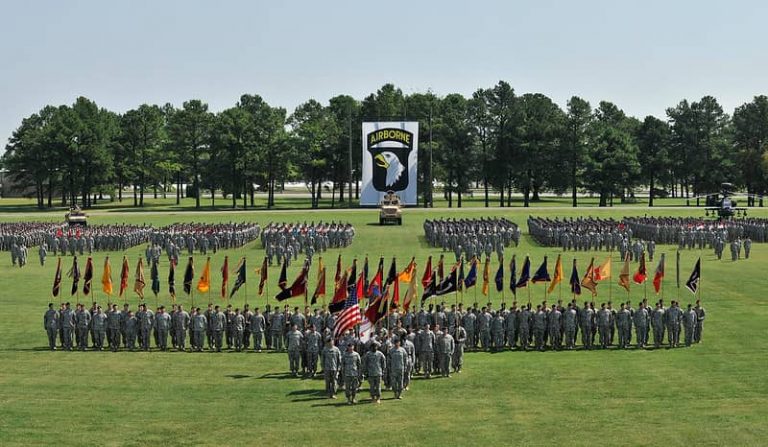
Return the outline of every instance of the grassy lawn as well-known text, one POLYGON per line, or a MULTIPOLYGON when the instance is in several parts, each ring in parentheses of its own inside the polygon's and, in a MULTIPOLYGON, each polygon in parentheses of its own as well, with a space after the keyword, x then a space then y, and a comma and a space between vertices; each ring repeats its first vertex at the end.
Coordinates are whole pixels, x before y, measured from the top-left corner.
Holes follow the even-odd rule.
MULTIPOLYGON (((768 247, 755 243, 749 261, 717 261, 711 252, 687 251, 682 253, 683 282, 698 256, 703 257, 703 301, 708 313, 702 345, 677 350, 470 353, 465 356, 465 371, 448 379, 416 380, 400 402, 387 391, 380 406, 364 404, 351 407, 322 398, 323 381, 287 378, 287 355, 269 353, 73 353, 48 352, 41 319, 49 300, 56 259, 40 267, 35 250, 30 250, 30 264, 23 269, 12 268, 8 252, 0 262, 0 305, 5 310, 0 326, 0 445, 341 445, 514 445, 765 445, 768 434, 768 339, 765 291, 768 247)), ((379 227, 375 210, 333 211, 281 211, 200 215, 190 212, 145 215, 138 213, 94 213, 91 223, 152 223, 157 226, 178 221, 234 221, 341 220, 353 222, 358 232, 352 247, 341 251, 345 266, 355 257, 371 256, 372 271, 379 256, 397 256, 400 269, 415 255, 421 271, 427 256, 440 253, 424 244, 422 224, 426 217, 503 215, 524 226, 528 214, 555 216, 703 215, 703 209, 525 209, 519 208, 463 211, 455 209, 406 209, 403 226, 379 227)), ((256 296, 257 280, 253 270, 265 255, 258 242, 242 249, 219 253, 212 258, 214 302, 225 303, 215 295, 224 254, 233 265, 241 255, 249 260, 248 302, 263 306, 268 298, 256 296)), ((531 255, 534 267, 549 254, 551 270, 558 251, 535 246, 526 234, 518 249, 507 249, 506 254, 531 255)), ((659 246, 656 253, 668 252, 666 301, 676 298, 673 247, 659 246)), ((29 205, 22 201, 0 201, 0 221, 30 220, 12 213, 29 205)), ((124 253, 110 253, 116 280, 121 256, 128 255, 133 268, 144 247, 136 247, 124 253)), ((597 301, 607 300, 609 286, 615 302, 627 295, 614 281, 600 286, 597 301)), ((165 281, 168 265, 161 264, 162 293, 157 302, 169 304, 165 281)), ((149 207, 153 210, 181 211, 168 201, 149 207)), ((323 254, 332 276, 337 250, 323 254)), ((593 254, 577 253, 581 274, 593 254)), ((105 253, 94 255, 97 284, 105 253)), ((543 285, 533 287, 533 303, 543 300, 543 285)), ((643 298, 643 288, 635 286, 630 297, 634 303, 643 298)), ((458 298, 469 304, 476 300, 474 290, 458 298)), ((273 267, 270 288, 275 292, 278 269, 273 267)), ((243 289, 232 304, 241 307, 246 297, 243 289)), ((685 305, 693 297, 684 289, 679 294, 685 305)), ((620 270, 618 254, 614 254, 614 277, 620 270)), ((565 254, 566 279, 573 253, 565 254)), ((63 219, 59 211, 39 219, 63 219)), ((768 217, 768 210, 755 210, 752 215, 768 217)), ((298 264, 289 271, 289 282, 296 276, 298 264)), ((197 275, 205 259, 196 256, 197 275)), ((138 302, 134 294, 128 294, 133 310, 138 302)), ((494 293, 490 298, 497 306, 502 298, 494 293)), ((107 302, 99 287, 96 300, 107 302)), ((65 278, 62 290, 68 292, 71 283, 65 278)), ((196 304, 207 303, 208 297, 197 297, 196 304)), ((147 302, 154 306, 157 300, 150 294, 147 302)), ((300 298, 288 301, 302 307, 300 298)), ((309 285, 314 289, 314 268, 309 285)), ((179 298, 188 308, 189 298, 179 298)))

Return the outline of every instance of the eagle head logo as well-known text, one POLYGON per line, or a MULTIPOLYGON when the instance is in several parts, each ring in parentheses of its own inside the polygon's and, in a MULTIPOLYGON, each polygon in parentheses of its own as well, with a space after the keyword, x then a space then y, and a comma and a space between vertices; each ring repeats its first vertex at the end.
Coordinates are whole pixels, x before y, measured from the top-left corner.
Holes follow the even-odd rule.
POLYGON ((389 187, 395 184, 400 178, 405 170, 405 168, 396 155, 390 151, 382 151, 374 157, 374 164, 379 167, 386 170, 385 183, 386 187, 389 187))

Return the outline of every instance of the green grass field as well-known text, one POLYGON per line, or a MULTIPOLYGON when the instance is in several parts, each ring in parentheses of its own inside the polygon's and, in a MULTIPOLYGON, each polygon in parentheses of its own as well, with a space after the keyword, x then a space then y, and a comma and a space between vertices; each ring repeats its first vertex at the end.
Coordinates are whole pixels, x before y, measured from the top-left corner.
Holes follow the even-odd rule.
MULTIPOLYGON (((0 262, 0 396, 0 445, 433 445, 765 445, 768 438, 768 309, 765 298, 768 247, 755 244, 750 261, 717 261, 710 252, 685 251, 681 257, 685 278, 699 255, 703 258, 702 300, 708 312, 703 344, 677 350, 467 353, 464 372, 449 379, 415 380, 403 401, 394 401, 388 391, 381 405, 362 404, 352 407, 322 398, 323 380, 288 379, 286 354, 206 353, 48 352, 41 319, 49 300, 56 259, 40 267, 35 250, 30 250, 30 264, 23 269, 12 268, 8 252, 0 262)), ((375 210, 250 212, 197 215, 193 212, 152 214, 102 212, 92 217, 92 223, 122 222, 164 224, 176 221, 234 221, 349 220, 358 230, 353 246, 341 252, 346 266, 355 257, 397 256, 402 268, 413 254, 422 268, 427 256, 440 254, 423 243, 422 224, 426 217, 503 215, 524 226, 528 214, 558 216, 701 215, 703 210, 549 209, 497 209, 483 210, 407 209, 402 227, 379 227, 375 210)), ((234 264, 240 255, 249 258, 249 303, 263 305, 267 297, 257 297, 254 269, 264 256, 257 242, 241 250, 220 253, 213 257, 214 290, 218 290, 218 271, 226 253, 234 264)), ((558 251, 534 246, 527 234, 518 249, 508 249, 506 254, 531 255, 535 267, 546 253, 553 264, 558 251)), ((144 247, 137 247, 125 253, 111 253, 114 275, 123 254, 128 255, 133 268, 144 247)), ((675 298, 673 261, 667 265, 666 301, 675 298)), ((97 283, 105 253, 94 255, 97 283)), ((323 255, 331 271, 338 250, 323 255)), ((533 302, 543 299, 543 286, 533 287, 533 302)), ((614 301, 627 295, 612 281, 614 301)), ((607 284, 602 284, 597 302, 608 299, 607 284)), ((578 253, 582 274, 590 254, 578 253)), ((671 261, 675 247, 657 247, 657 253, 667 252, 671 261)), ((9 210, 0 220, 24 220, 9 210)), ((640 301, 644 289, 633 288, 632 301, 640 301)), ((169 304, 165 283, 159 302, 169 304)), ((684 304, 692 300, 685 289, 679 293, 684 304)), ((475 301, 474 291, 463 296, 465 304, 475 301)), ((274 292, 278 269, 270 270, 274 292)), ((167 275, 167 262, 161 266, 161 279, 167 275)), ((295 277, 298 265, 289 271, 289 281, 295 277)), ((757 210, 752 215, 768 217, 767 211, 757 210)), ((614 276, 621 269, 614 255, 614 276)), ((232 304, 243 305, 243 292, 232 304)), ((196 263, 199 272, 204 259, 198 255, 196 263)), ((67 292, 71 284, 66 277, 62 289, 67 292)), ((107 297, 97 292, 96 299, 104 303, 107 297)), ((572 253, 566 253, 566 275, 572 253)), ((139 301, 129 294, 133 310, 139 301)), ((39 218, 59 219, 60 213, 39 218)), ((501 298, 495 294, 490 298, 498 305, 501 298)))

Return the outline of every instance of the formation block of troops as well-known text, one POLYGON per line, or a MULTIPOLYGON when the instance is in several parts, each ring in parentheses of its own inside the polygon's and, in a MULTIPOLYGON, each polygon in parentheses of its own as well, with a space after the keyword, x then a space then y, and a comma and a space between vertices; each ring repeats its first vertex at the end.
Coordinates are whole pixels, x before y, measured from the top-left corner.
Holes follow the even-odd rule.
POLYGON ((327 223, 321 222, 316 224, 312 222, 307 224, 306 220, 304 223, 278 223, 270 222, 265 228, 261 235, 261 243, 265 250, 269 265, 273 265, 274 261, 281 265, 285 261, 288 265, 302 254, 306 256, 310 264, 315 254, 323 252, 330 248, 341 248, 348 247, 353 241, 355 234, 355 228, 349 223, 333 222, 327 223))
POLYGON ((48 236, 54 227, 60 227, 60 225, 55 225, 50 222, 16 222, 12 223, 0 223, 0 250, 5 251, 12 251, 14 245, 19 246, 32 247, 37 246, 47 241, 48 236))
POLYGON ((726 244, 738 239, 743 240, 748 238, 753 241, 763 243, 768 241, 768 219, 752 218, 736 218, 728 220, 716 221, 710 219, 694 218, 650 217, 633 217, 631 218, 624 218, 624 222, 641 238, 663 244, 675 244, 682 248, 697 248, 701 249, 706 246, 713 248, 714 241, 719 238, 726 244))
POLYGON ((503 259, 504 249, 513 243, 517 246, 520 240, 521 231, 515 223, 505 218, 492 218, 468 219, 445 219, 425 220, 423 227, 426 240, 431 247, 441 247, 443 251, 453 251, 457 262, 463 255, 465 259, 471 259, 476 256, 481 259, 483 253, 489 257, 495 252, 499 259, 503 259))
POLYGON ((169 260, 178 261, 182 251, 192 256, 196 253, 207 255, 211 250, 214 254, 221 249, 229 249, 241 247, 257 239, 261 232, 261 227, 254 222, 238 223, 231 222, 214 224, 198 223, 177 223, 152 231, 149 238, 149 244, 145 250, 145 256, 149 265, 153 260, 158 260, 164 251, 169 260))
POLYGON ((768 219, 747 218, 716 221, 694 218, 645 217, 641 218, 625 218, 625 222, 639 236, 666 244, 676 244, 679 249, 712 249, 717 258, 721 260, 726 246, 730 249, 731 259, 735 261, 741 258, 742 247, 744 251, 744 257, 748 260, 751 250, 752 242, 766 242, 768 219))
POLYGON ((71 228, 59 225, 52 229, 47 236, 45 249, 54 255, 82 255, 86 253, 91 254, 95 251, 122 251, 147 242, 153 227, 148 225, 109 224, 111 225, 90 225, 86 227, 71 228))
POLYGON ((592 251, 603 250, 610 251, 624 249, 629 251, 633 235, 632 229, 622 223, 611 218, 607 219, 590 217, 568 218, 549 218, 529 216, 527 223, 529 233, 539 245, 551 247, 559 247, 564 250, 583 251, 592 251))

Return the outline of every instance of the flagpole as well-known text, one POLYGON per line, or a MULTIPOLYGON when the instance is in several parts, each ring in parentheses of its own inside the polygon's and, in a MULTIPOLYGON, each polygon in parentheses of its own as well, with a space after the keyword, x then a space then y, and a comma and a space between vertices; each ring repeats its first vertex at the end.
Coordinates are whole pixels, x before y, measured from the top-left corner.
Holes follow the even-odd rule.
POLYGON ((680 253, 679 248, 676 252, 676 289, 677 287, 676 295, 676 299, 679 303, 680 287, 680 253))
MULTIPOLYGON (((660 299, 664 300, 664 286, 663 288, 664 282, 664 276, 666 275, 662 275, 660 283, 659 292, 660 299)), ((663 258, 665 254, 662 254, 662 258, 663 258)), ((666 265, 664 265, 665 270, 666 269, 666 265)))
POLYGON ((699 300, 701 299, 701 285, 703 281, 702 282, 701 265, 701 260, 703 252, 703 249, 700 251, 698 263, 699 265, 699 286, 697 289, 697 295, 695 295, 695 298, 699 300))
MULTIPOLYGON (((248 306, 248 289, 247 282, 246 280, 244 284, 245 288, 244 293, 245 291, 244 304, 248 306)), ((247 260, 245 256, 241 259, 245 266, 244 269, 245 274, 247 277, 247 260)))

